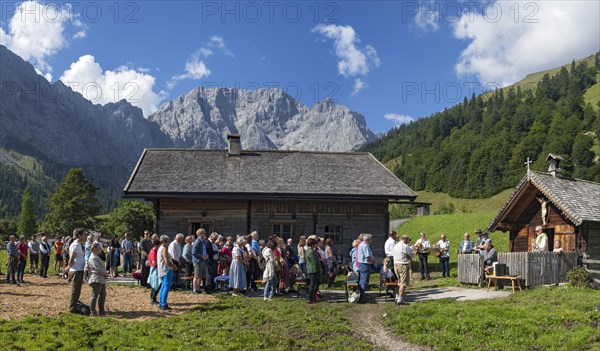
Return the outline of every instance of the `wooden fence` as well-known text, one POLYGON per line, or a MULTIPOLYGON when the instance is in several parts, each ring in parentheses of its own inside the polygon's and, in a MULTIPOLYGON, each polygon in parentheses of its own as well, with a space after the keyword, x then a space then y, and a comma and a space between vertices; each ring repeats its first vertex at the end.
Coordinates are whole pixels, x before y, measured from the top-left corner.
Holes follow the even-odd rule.
MULTIPOLYGON (((518 275, 523 277, 524 286, 530 287, 542 285, 556 284, 566 282, 566 274, 578 264, 579 252, 569 252, 559 253, 545 252, 541 253, 537 252, 509 252, 509 253, 498 253, 498 262, 503 263, 507 265, 508 274, 514 276, 518 275)), ((461 283, 476 284, 483 285, 483 263, 480 255, 476 254, 464 255, 458 255, 458 281, 461 283)))
POLYGON ((482 286, 484 277, 484 268, 483 259, 481 255, 477 254, 458 254, 458 282, 468 284, 474 284, 482 286))

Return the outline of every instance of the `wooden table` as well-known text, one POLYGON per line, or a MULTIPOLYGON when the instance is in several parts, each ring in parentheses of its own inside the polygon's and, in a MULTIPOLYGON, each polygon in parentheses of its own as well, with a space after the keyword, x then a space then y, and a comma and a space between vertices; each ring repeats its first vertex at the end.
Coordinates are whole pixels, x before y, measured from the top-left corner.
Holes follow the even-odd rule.
POLYGON ((499 279, 510 280, 512 285, 512 292, 514 295, 515 291, 515 280, 517 283, 520 292, 522 290, 521 286, 521 282, 522 276, 511 276, 505 275, 503 276, 489 275, 486 277, 488 282, 487 287, 487 291, 489 291, 491 284, 492 281, 494 281, 494 284, 497 289, 497 282, 499 279))

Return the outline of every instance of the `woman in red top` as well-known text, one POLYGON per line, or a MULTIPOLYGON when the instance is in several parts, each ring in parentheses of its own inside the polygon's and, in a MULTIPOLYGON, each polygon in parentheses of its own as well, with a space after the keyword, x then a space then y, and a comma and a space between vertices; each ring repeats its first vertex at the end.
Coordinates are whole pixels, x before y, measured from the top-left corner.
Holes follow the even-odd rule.
POLYGON ((232 260, 232 254, 233 244, 231 241, 227 241, 220 251, 220 258, 218 266, 218 273, 221 275, 228 275, 232 260))
POLYGON ((17 248, 20 253, 20 256, 18 261, 17 272, 17 282, 20 283, 24 283, 23 277, 26 265, 28 253, 28 246, 26 242, 26 240, 24 236, 20 236, 20 240, 17 244, 17 248))
POLYGON ((148 282, 152 287, 150 296, 151 298, 151 304, 158 304, 158 301, 156 301, 157 296, 160 290, 160 280, 158 279, 157 262, 157 255, 158 249, 161 245, 160 240, 156 239, 153 242, 153 246, 149 253, 147 263, 150 267, 150 271, 149 275, 148 282), (156 282, 153 280, 156 279, 156 282))

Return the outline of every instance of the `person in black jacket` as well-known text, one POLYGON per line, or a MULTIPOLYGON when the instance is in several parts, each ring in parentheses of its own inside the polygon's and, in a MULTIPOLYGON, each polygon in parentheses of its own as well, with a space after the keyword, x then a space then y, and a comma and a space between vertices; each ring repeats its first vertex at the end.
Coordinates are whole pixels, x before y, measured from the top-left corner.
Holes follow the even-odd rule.
POLYGON ((209 237, 204 239, 204 243, 205 245, 208 258, 205 268, 204 280, 205 292, 210 293, 214 291, 215 285, 213 280, 216 275, 217 268, 219 257, 219 249, 217 244, 216 246, 216 241, 218 234, 213 232, 209 237))

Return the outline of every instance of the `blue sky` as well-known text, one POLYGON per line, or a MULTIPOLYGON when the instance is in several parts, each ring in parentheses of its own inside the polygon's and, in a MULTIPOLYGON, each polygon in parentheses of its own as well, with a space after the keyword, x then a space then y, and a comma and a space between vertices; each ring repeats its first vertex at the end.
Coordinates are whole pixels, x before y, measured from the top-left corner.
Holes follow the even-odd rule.
POLYGON ((376 132, 386 131, 396 124, 427 116, 457 103, 472 92, 480 93, 487 87, 504 86, 522 78, 528 73, 553 67, 600 50, 600 10, 598 1, 529 2, 525 1, 471 3, 424 1, 268 2, 174 1, 103 2, 39 3, 2 2, 0 42, 29 61, 52 81, 63 78, 94 102, 102 103, 125 97, 149 114, 158 106, 200 85, 249 88, 277 86, 309 106, 327 97, 365 115, 369 127, 376 132), (92 81, 95 89, 81 90, 92 81), (102 98, 91 93, 102 91, 102 98))

